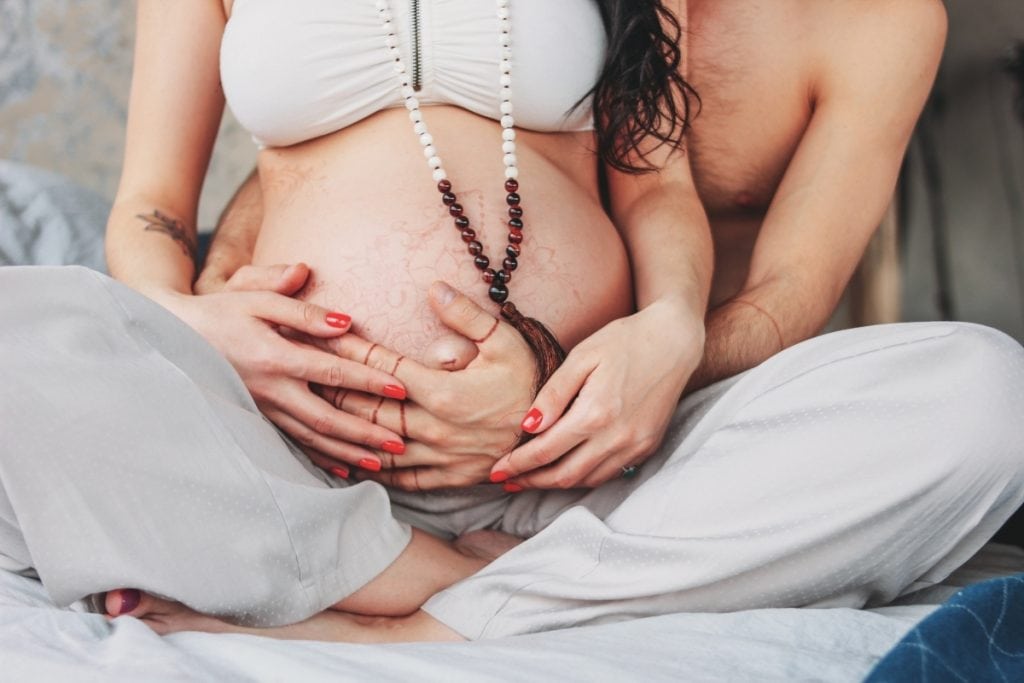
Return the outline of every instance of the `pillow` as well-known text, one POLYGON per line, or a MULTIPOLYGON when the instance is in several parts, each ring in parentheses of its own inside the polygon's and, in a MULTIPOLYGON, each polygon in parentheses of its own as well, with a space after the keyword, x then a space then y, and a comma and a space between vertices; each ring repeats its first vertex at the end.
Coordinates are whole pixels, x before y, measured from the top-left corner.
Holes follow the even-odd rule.
POLYGON ((0 159, 0 265, 82 265, 105 273, 103 238, 111 203, 94 192, 78 185, 64 176, 20 163, 0 159))

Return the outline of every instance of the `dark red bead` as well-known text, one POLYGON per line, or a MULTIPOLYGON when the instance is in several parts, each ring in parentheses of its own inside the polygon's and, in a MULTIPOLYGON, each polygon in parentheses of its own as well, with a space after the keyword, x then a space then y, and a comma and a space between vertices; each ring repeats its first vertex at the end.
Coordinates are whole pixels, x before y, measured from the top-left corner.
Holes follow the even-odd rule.
POLYGON ((456 202, 457 198, 455 194, 450 192, 447 192, 442 195, 442 201, 446 206, 450 206, 456 202))
POLYGON ((508 242, 512 244, 521 244, 524 238, 522 231, 513 229, 510 232, 508 236, 508 242))
POLYGON ((503 303, 508 298, 509 292, 508 288, 503 284, 496 282, 491 285, 489 289, 489 295, 491 299, 497 303, 503 303))
POLYGON ((510 218, 522 218, 524 213, 522 207, 518 206, 511 206, 508 211, 510 218))
POLYGON ((512 275, 510 271, 503 269, 498 271, 496 275, 496 279, 499 283, 503 284, 507 284, 512 280, 512 275))
POLYGON ((494 281, 496 276, 496 272, 491 268, 487 268, 483 273, 483 279, 485 283, 490 284, 494 281))
POLYGON ((524 226, 523 220, 516 218, 512 218, 508 223, 509 227, 514 228, 512 229, 522 230, 524 226))
POLYGON ((507 195, 507 202, 509 206, 517 206, 521 203, 521 198, 516 192, 512 192, 507 195))
POLYGON ((469 227, 470 223, 469 219, 463 215, 455 217, 454 223, 456 227, 461 230, 469 227))
POLYGON ((478 241, 474 241, 467 242, 467 247, 468 251, 471 255, 476 256, 482 253, 483 249, 482 244, 478 241))
POLYGON ((450 192, 452 186, 451 182, 447 179, 443 179, 438 182, 437 188, 442 194, 450 192))
POLYGON ((505 183, 505 188, 507 192, 512 193, 517 192, 519 188, 519 184, 517 180, 513 179, 508 179, 505 183))
POLYGON ((521 254, 521 248, 517 245, 511 244, 506 247, 506 254, 511 257, 518 258, 521 254))
POLYGON ((461 230, 461 237, 464 242, 468 244, 476 239, 476 232, 469 228, 461 230))
POLYGON ((457 217, 462 215, 464 210, 461 204, 454 203, 449 206, 449 212, 452 216, 457 217))
POLYGON ((510 271, 514 271, 518 266, 518 262, 516 258, 510 256, 505 258, 503 262, 504 269, 510 271))
POLYGON ((475 256, 474 264, 479 270, 483 271, 487 269, 490 263, 488 257, 483 255, 475 256))

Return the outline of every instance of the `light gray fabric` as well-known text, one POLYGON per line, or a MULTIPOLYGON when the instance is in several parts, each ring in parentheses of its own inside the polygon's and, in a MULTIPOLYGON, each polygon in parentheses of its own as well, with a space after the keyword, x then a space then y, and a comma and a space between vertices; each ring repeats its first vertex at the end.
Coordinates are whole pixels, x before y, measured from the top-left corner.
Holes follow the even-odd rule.
MULTIPOLYGON (((680 611, 719 611, 771 606, 856 606, 880 603, 940 580, 978 548, 1024 499, 1024 352, 1006 336, 981 326, 939 323, 872 328, 836 333, 796 346, 743 375, 694 395, 681 404, 666 445, 635 480, 615 482, 592 492, 534 492, 506 499, 504 515, 496 515, 491 501, 476 511, 508 531, 538 535, 426 604, 427 611, 469 638, 496 637, 680 611)), ((405 545, 408 530, 391 517, 383 489, 369 483, 338 491, 262 419, 231 366, 186 325, 121 284, 81 268, 0 268, 0 374, 0 420, 6 432, 0 447, 0 551, 19 568, 34 567, 58 604, 114 587, 138 587, 255 625, 300 620, 350 593, 384 568, 405 545)), ((440 527, 467 524, 475 512, 433 495, 440 527)))
POLYGON ((0 159, 0 265, 81 265, 100 271, 105 271, 103 237, 111 202, 57 174, 16 162, 0 159))
POLYGON ((359 485, 345 490, 332 488, 261 415, 232 367, 196 333, 162 308, 111 279, 83 268, 0 267, 0 421, 4 432, 0 447, 0 550, 6 569, 33 567, 57 604, 66 605, 87 595, 121 587, 135 587, 180 600, 204 612, 226 615, 255 626, 297 622, 353 593, 391 563, 408 542, 409 528, 391 519, 387 496, 379 485, 359 485))
POLYGON ((860 328, 819 337, 785 351, 738 378, 714 386, 682 402, 664 446, 633 481, 621 480, 586 494, 533 492, 516 500, 505 515, 501 528, 532 537, 475 575, 430 599, 423 609, 469 639, 491 638, 662 613, 725 611, 784 606, 853 607, 884 604, 902 594, 942 580, 981 547, 1024 500, 1024 348, 996 330, 971 324, 931 323, 860 328))
POLYGON ((467 643, 430 643, 373 645, 287 641, 229 634, 183 633, 161 638, 130 616, 108 622, 98 615, 57 609, 38 583, 0 572, 0 658, 4 678, 14 681, 136 682, 197 681, 237 682, 272 681, 331 682, 346 681, 405 682, 500 681, 579 681, 583 683, 637 681, 747 681, 791 683, 798 681, 858 682, 911 627, 966 582, 1024 572, 1024 550, 990 545, 941 585, 914 598, 913 604, 869 610, 833 609, 766 609, 724 614, 675 614, 591 627, 467 643))

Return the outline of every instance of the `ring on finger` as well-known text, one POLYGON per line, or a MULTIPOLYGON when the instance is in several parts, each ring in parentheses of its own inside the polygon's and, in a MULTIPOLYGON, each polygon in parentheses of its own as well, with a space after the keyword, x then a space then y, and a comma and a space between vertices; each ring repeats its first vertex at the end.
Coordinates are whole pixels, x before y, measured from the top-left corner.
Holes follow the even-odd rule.
POLYGON ((621 477, 624 479, 633 479, 638 473, 640 467, 634 465, 621 466, 621 477))

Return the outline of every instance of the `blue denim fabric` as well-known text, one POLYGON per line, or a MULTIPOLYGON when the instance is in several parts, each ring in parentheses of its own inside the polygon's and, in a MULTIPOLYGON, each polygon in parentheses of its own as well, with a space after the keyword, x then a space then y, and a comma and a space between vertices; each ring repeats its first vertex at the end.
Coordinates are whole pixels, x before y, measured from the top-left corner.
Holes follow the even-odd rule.
POLYGON ((1018 683, 1024 681, 1024 574, 990 580, 970 586, 960 591, 906 635, 879 663, 866 679, 867 683, 926 681, 930 683, 943 683, 947 681, 981 682, 994 681, 1018 683))

